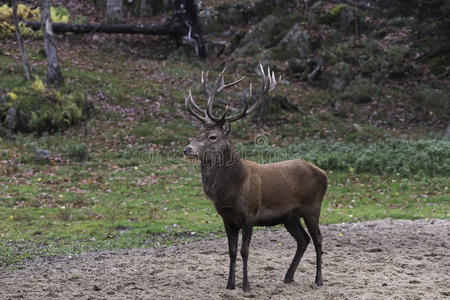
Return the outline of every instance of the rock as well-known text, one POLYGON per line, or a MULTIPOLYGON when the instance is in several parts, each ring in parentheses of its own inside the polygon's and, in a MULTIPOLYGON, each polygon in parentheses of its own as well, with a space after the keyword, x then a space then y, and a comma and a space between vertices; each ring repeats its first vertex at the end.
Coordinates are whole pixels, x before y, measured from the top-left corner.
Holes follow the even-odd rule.
POLYGON ((51 152, 47 150, 39 149, 38 148, 35 152, 37 158, 40 159, 47 159, 51 156, 51 152))
POLYGON ((322 73, 322 79, 324 83, 327 87, 331 88, 337 91, 342 91, 349 83, 353 78, 353 74, 352 69, 350 65, 344 62, 339 62, 327 70, 322 73))
POLYGON ((286 33, 289 28, 280 28, 280 18, 272 15, 269 15, 246 34, 244 38, 241 40, 242 44, 246 44, 253 43, 260 45, 262 48, 266 48, 274 46, 280 41, 283 36, 283 33, 286 33))
POLYGON ((306 30, 303 30, 299 24, 295 24, 283 38, 277 46, 273 48, 270 52, 270 56, 275 59, 280 60, 285 60, 293 58, 307 58, 313 51, 313 46, 309 35, 306 30))
POLYGON ((356 33, 355 22, 357 22, 358 30, 360 26, 364 27, 364 24, 361 23, 364 18, 364 14, 358 8, 345 4, 337 4, 331 10, 322 13, 316 17, 317 22, 322 24, 326 24, 332 26, 338 27, 342 33, 347 32, 352 33, 356 33))
POLYGON ((7 112, 5 119, 5 124, 7 129, 13 130, 16 128, 17 118, 17 112, 15 108, 14 107, 10 107, 7 112))
POLYGON ((26 132, 30 130, 29 125, 28 125, 31 119, 31 116, 20 110, 18 112, 18 117, 16 125, 16 129, 20 131, 26 132))
POLYGON ((212 40, 208 40, 206 44, 208 57, 214 59, 220 56, 224 51, 227 46, 227 42, 222 40, 215 40, 217 41, 212 40))
POLYGON ((287 69, 289 73, 294 74, 300 74, 304 72, 305 72, 308 67, 308 65, 306 61, 305 60, 301 60, 297 58, 293 58, 288 61, 288 67, 287 69))
POLYGON ((243 46, 238 48, 232 53, 232 57, 236 57, 247 56, 258 54, 263 50, 261 46, 255 43, 248 43, 243 46))

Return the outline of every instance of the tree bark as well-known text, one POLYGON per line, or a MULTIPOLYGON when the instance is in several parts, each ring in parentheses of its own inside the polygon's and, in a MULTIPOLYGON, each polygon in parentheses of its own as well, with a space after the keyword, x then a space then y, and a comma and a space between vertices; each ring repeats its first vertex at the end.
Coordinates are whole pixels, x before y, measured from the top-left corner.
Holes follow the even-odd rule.
POLYGON ((16 35, 18 42, 21 57, 22 63, 24 68, 27 81, 31 81, 31 74, 30 69, 25 50, 23 41, 18 22, 17 15, 17 0, 12 0, 13 16, 13 20, 15 28, 16 35))
POLYGON ((195 49, 197 55, 200 59, 205 60, 206 58, 206 50, 203 39, 200 24, 198 20, 198 16, 197 7, 194 0, 175 0, 175 15, 182 26, 187 29, 185 34, 183 38, 183 41, 191 46, 195 49))
MULTIPOLYGON (((63 33, 70 32, 78 34, 95 33, 103 33, 118 34, 122 33, 127 34, 138 34, 161 35, 177 35, 181 36, 184 32, 183 28, 174 24, 170 23, 146 24, 81 24, 59 23, 52 23, 53 33, 63 33)), ((41 23, 35 22, 24 22, 25 24, 33 29, 41 29, 41 23)))
POLYGON ((53 33, 52 25, 50 17, 50 5, 49 0, 41 0, 41 5, 40 9, 41 13, 41 23, 43 35, 44 43, 45 50, 48 61, 48 67, 47 84, 55 85, 57 87, 64 83, 64 79, 60 70, 57 53, 56 45, 53 33))
POLYGON ((106 23, 111 24, 123 23, 123 11, 122 0, 107 0, 106 7, 106 23))

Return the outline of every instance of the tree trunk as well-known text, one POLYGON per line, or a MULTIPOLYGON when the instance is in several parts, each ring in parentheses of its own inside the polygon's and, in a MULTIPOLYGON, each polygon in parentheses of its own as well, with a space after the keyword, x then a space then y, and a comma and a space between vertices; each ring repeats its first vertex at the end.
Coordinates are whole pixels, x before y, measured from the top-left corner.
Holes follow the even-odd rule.
POLYGON ((206 51, 202 35, 200 24, 198 20, 198 16, 197 7, 194 0, 175 0, 175 15, 184 28, 186 26, 187 31, 182 41, 191 46, 194 47, 198 57, 203 60, 206 59, 206 51))
POLYGON ((64 78, 63 78, 61 73, 60 68, 58 61, 57 51, 50 17, 50 5, 49 0, 41 0, 41 5, 40 9, 41 13, 41 20, 45 51, 48 61, 48 68, 47 83, 52 85, 59 86, 64 82, 64 78))
POLYGON ((27 60, 27 58, 24 46, 23 41, 18 23, 17 14, 17 0, 13 0, 12 2, 13 14, 13 20, 15 28, 16 35, 18 42, 21 57, 22 63, 24 68, 27 81, 31 80, 31 75, 29 64, 27 60))
POLYGON ((123 9, 122 0, 107 0, 106 6, 106 23, 110 24, 114 24, 123 23, 123 9))
MULTIPOLYGON (((166 35, 181 36, 186 31, 181 27, 172 22, 168 23, 148 24, 81 24, 59 23, 52 23, 53 33, 63 33, 70 32, 78 34, 91 33, 106 33, 117 34, 121 33, 132 34, 166 35)), ((41 29, 41 23, 35 22, 24 22, 25 24, 33 29, 41 29)))

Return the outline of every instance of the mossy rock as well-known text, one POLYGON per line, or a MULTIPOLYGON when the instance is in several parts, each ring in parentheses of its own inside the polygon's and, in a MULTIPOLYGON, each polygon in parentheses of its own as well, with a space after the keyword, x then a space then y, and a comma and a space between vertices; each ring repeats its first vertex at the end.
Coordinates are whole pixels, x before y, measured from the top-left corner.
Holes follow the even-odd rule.
POLYGON ((307 31, 303 29, 299 24, 295 24, 283 38, 278 44, 277 46, 271 49, 269 54, 273 59, 280 60, 285 60, 293 58, 308 58, 313 51, 313 43, 310 36, 307 31))
POLYGON ((324 24, 335 27, 338 27, 341 32, 354 33, 355 31, 355 21, 358 24, 359 30, 363 29, 368 26, 363 22, 364 18, 364 13, 357 8, 346 4, 337 4, 331 10, 322 13, 316 17, 316 21, 321 24, 324 24))
POLYGON ((14 97, 6 101, 0 103, 0 121, 4 126, 13 131, 28 132, 35 132, 39 134, 46 132, 54 132, 58 130, 62 130, 74 125, 87 118, 88 114, 92 107, 88 102, 85 95, 79 92, 64 94, 55 90, 35 90, 29 87, 20 87, 13 90, 14 97))
POLYGON ((328 87, 334 90, 340 91, 347 87, 350 82, 354 77, 351 65, 344 62, 339 62, 328 69, 324 71, 321 77, 324 84, 328 87))
POLYGON ((287 16, 282 16, 270 15, 268 16, 250 30, 242 40, 242 44, 252 43, 256 43, 260 45, 264 48, 272 47, 278 44, 295 23, 301 21, 302 17, 297 14, 291 14, 287 16))

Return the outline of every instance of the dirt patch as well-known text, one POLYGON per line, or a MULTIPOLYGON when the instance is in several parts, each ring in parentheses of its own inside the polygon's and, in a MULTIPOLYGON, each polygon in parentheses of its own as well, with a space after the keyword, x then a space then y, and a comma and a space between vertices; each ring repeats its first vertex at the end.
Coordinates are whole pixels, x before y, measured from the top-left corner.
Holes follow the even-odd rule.
POLYGON ((288 285, 281 283, 295 251, 295 242, 284 229, 258 232, 254 235, 250 248, 249 267, 250 293, 243 293, 241 289, 241 261, 238 260, 236 279, 238 289, 231 291, 225 289, 228 269, 227 239, 217 239, 159 248, 135 249, 131 251, 87 253, 75 258, 31 262, 25 269, 14 271, 0 271, 0 299, 46 299, 50 298, 69 299, 238 299, 246 298, 265 299, 444 299, 450 297, 449 275, 450 269, 449 243, 450 239, 450 219, 424 220, 386 220, 361 223, 321 226, 324 243, 323 270, 324 286, 318 288, 314 286, 315 264, 315 254, 312 242, 308 248, 295 276, 295 282, 288 285))

